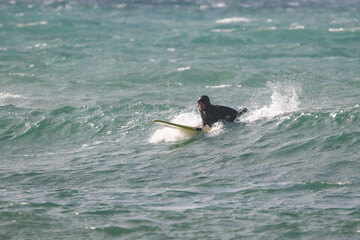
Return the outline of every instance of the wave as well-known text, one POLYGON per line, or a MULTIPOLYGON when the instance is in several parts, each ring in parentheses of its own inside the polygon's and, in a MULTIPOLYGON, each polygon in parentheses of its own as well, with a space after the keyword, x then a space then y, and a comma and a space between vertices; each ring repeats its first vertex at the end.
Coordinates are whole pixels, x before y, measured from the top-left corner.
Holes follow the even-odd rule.
POLYGON ((85 107, 77 108, 69 106, 62 107, 52 110, 42 110, 23 108, 17 107, 13 105, 0 106, 0 124, 1 128, 0 137, 0 142, 14 144, 20 144, 45 143, 48 145, 56 144, 62 141, 67 142, 70 138, 80 142, 87 138, 97 136, 106 136, 113 132, 116 127, 113 123, 115 121, 111 114, 112 109, 107 106, 101 107, 85 107), (109 113, 111 116, 104 116, 109 113))
POLYGON ((239 17, 233 17, 231 18, 227 18, 216 20, 216 23, 221 24, 240 23, 240 22, 244 23, 248 23, 251 21, 247 18, 239 17))
POLYGON ((0 93, 0 106, 6 105, 10 103, 11 102, 15 102, 17 100, 21 99, 25 99, 27 98, 21 95, 8 93, 0 93))
MULTIPOLYGON (((314 111, 308 110, 300 102, 301 87, 294 83, 272 82, 268 82, 266 91, 262 91, 258 94, 263 96, 265 92, 271 93, 269 97, 265 97, 265 103, 261 104, 263 97, 254 96, 253 102, 248 107, 249 111, 239 119, 235 123, 247 124, 249 132, 254 126, 261 127, 268 125, 274 125, 271 131, 275 135, 284 134, 283 137, 289 137, 289 142, 278 147, 278 152, 293 152, 298 150, 311 148, 315 143, 319 143, 319 151, 337 148, 338 144, 347 143, 349 148, 351 148, 359 143, 359 131, 353 127, 359 120, 359 106, 357 105, 350 109, 326 110, 318 110, 314 111), (308 138, 305 135, 311 136, 312 131, 316 129, 322 135, 308 138), (300 140, 296 144, 292 144, 293 133, 298 136, 300 140)), ((150 143, 168 142, 169 143, 188 141, 194 139, 199 135, 183 132, 175 129, 165 128, 159 128, 149 138, 150 143)), ((199 114, 194 111, 188 111, 174 115, 170 121, 186 125, 197 126, 201 126, 201 119, 199 114)), ((229 130, 229 124, 218 123, 211 132, 199 136, 208 137, 221 135, 229 130)), ((259 142, 263 137, 267 138, 266 132, 260 135, 259 142)), ((227 87, 219 84, 217 87, 227 87)))
MULTIPOLYGON (((186 131, 181 131, 176 129, 163 127, 161 129, 157 129, 152 135, 149 140, 150 143, 169 142, 175 142, 188 140, 192 138, 198 134, 196 132, 186 131)), ((183 124, 191 126, 200 126, 201 124, 201 120, 200 116, 199 116, 193 112, 189 112, 191 113, 182 113, 176 116, 172 119, 169 121, 174 122, 179 124, 183 124)))
POLYGON ((360 110, 358 106, 353 107, 347 110, 339 109, 341 110, 335 110, 324 112, 320 111, 316 112, 300 112, 294 113, 290 116, 282 121, 279 125, 280 127, 283 125, 289 130, 294 130, 300 128, 312 128, 316 126, 320 128, 325 127, 329 129, 333 129, 344 130, 344 129, 352 126, 359 121, 360 117, 360 110))
MULTIPOLYGON (((265 118, 268 121, 276 116, 282 116, 298 110, 299 104, 298 96, 295 87, 285 86, 283 84, 275 83, 268 83, 268 87, 273 89, 270 105, 266 105, 256 109, 252 109, 240 119, 235 121, 239 123, 252 123, 265 118)), ((199 134, 168 128, 162 128, 157 130, 149 139, 149 143, 170 142, 186 141, 193 138, 199 134)), ((185 113, 182 113, 173 117, 170 121, 175 123, 193 126, 201 126, 201 119, 199 114, 194 112, 189 112, 185 113)), ((225 132, 227 128, 227 125, 220 122, 215 124, 212 130, 208 133, 205 134, 208 136, 216 136, 225 132)), ((209 86, 209 88, 225 88, 233 85, 219 85, 217 86, 209 86)))
POLYGON ((359 154, 360 132, 357 127, 360 119, 360 112, 358 107, 345 110, 340 110, 324 112, 304 112, 298 111, 285 116, 280 116, 276 117, 271 120, 255 125, 260 127, 264 130, 252 144, 251 151, 256 153, 260 149, 268 149, 268 158, 281 159, 285 159, 284 166, 294 164, 300 164, 305 159, 316 159, 315 166, 321 166, 320 161, 326 166, 333 171, 339 168, 336 166, 331 166, 333 160, 340 162, 355 161, 354 156, 359 154), (335 160, 332 156, 337 156, 335 160))
POLYGON ((328 31, 331 32, 360 32, 360 27, 344 28, 340 27, 342 28, 329 28, 328 31))
MULTIPOLYGON (((215 89, 224 88, 234 87, 234 86, 235 85, 227 84, 220 84, 222 85, 209 86, 205 86, 205 88, 211 88, 215 89)), ((241 88, 241 84, 240 86, 239 84, 235 86, 236 87, 241 88)))
MULTIPOLYGON (((67 150, 70 152, 76 152, 73 147, 77 147, 82 150, 90 149, 96 147, 100 147, 98 141, 102 145, 112 142, 117 142, 128 137, 136 139, 142 139, 145 130, 153 127, 154 113, 158 115, 159 118, 163 119, 173 113, 182 111, 184 108, 180 106, 164 104, 160 105, 138 102, 133 104, 115 105, 86 106, 80 107, 66 106, 53 109, 40 109, 24 108, 11 105, 0 106, 0 144, 2 149, 9 149, 8 146, 21 146, 25 148, 31 147, 37 144, 44 144, 48 147, 56 147, 60 144, 72 146, 67 150)), ((181 119, 181 115, 178 118, 173 120, 181 119)))
POLYGON ((46 25, 48 24, 47 21, 41 21, 39 22, 23 23, 17 24, 16 26, 20 28, 29 27, 37 26, 42 25, 46 25))

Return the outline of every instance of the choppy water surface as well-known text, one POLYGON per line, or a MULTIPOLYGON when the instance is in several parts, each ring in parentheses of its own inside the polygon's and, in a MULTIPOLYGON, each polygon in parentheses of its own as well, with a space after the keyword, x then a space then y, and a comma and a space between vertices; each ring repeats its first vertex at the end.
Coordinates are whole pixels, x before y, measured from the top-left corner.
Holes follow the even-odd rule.
POLYGON ((163 1, 84 1, 33 0, 29 1, 1 1, 0 9, 0 239, 11 239, 279 239, 358 239, 360 235, 359 174, 360 118, 360 18, 358 1, 163 1), (212 103, 238 108, 245 106, 250 110, 234 123, 217 123, 211 132, 193 134, 153 124, 152 120, 159 119, 195 126, 202 123, 195 102, 203 94, 209 95, 212 103))

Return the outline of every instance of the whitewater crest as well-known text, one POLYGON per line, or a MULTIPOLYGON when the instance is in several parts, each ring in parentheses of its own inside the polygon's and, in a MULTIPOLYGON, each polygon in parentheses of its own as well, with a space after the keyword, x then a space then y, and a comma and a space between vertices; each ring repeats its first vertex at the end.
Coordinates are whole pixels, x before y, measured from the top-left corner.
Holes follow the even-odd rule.
MULTIPOLYGON (((187 140, 193 137, 196 132, 186 131, 181 131, 177 129, 163 127, 160 129, 156 130, 149 140, 150 143, 169 142, 174 142, 187 140)), ((200 126, 201 124, 201 120, 199 116, 198 116, 194 113, 181 113, 180 115, 176 116, 172 119, 170 121, 175 123, 187 125, 192 126, 200 126)))
POLYGON ((233 18, 228 18, 220 19, 215 22, 218 24, 222 24, 239 23, 248 23, 251 21, 247 18, 241 17, 231 17, 233 18))
POLYGON ((0 106, 1 106, 9 104, 13 104, 14 102, 14 100, 19 99, 26 99, 26 97, 16 94, 6 93, 1 93, 0 91, 0 106))
MULTIPOLYGON (((150 143, 154 143, 165 142, 169 143, 185 141, 193 138, 200 133, 199 132, 191 131, 184 131, 172 128, 164 127, 160 127, 162 128, 156 130, 152 135, 149 140, 150 143)), ((169 121, 176 123, 195 127, 202 126, 202 121, 200 115, 194 111, 195 112, 188 112, 182 113, 176 116, 169 121)), ((216 123, 209 132, 205 133, 209 136, 215 136, 221 134, 224 130, 224 123, 216 123)))
POLYGON ((267 84, 268 88, 270 88, 272 92, 270 102, 261 107, 257 107, 251 110, 248 114, 244 115, 244 121, 249 123, 263 119, 269 119, 273 118, 277 116, 286 115, 292 112, 299 110, 300 103, 299 99, 298 92, 302 91, 298 87, 287 84, 273 83, 268 82, 267 84))

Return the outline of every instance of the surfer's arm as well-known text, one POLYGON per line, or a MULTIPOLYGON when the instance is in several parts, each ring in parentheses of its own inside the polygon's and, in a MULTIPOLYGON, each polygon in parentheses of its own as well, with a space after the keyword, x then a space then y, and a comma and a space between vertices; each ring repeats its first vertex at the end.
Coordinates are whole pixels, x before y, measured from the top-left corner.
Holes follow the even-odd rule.
POLYGON ((230 122, 233 122, 235 119, 237 115, 237 111, 236 110, 229 107, 226 107, 222 106, 220 108, 222 118, 220 119, 224 119, 230 122))
POLYGON ((211 117, 204 112, 201 112, 202 123, 202 127, 206 127, 205 126, 211 127, 211 122, 210 124, 209 117, 211 117))

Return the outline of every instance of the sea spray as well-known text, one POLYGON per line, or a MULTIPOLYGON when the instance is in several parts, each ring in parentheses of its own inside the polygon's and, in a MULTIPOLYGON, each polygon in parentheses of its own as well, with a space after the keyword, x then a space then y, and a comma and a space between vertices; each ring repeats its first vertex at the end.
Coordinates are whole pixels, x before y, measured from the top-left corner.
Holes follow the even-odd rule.
POLYGON ((244 121, 249 122, 253 122, 262 119, 270 119, 277 116, 282 115, 286 115, 290 113, 298 110, 300 104, 297 92, 301 92, 301 89, 290 84, 286 84, 278 82, 273 83, 268 81, 267 86, 270 90, 272 92, 269 103, 261 107, 255 107, 255 109, 251 109, 248 114, 244 115, 244 121))

